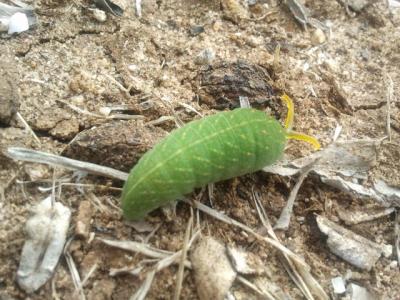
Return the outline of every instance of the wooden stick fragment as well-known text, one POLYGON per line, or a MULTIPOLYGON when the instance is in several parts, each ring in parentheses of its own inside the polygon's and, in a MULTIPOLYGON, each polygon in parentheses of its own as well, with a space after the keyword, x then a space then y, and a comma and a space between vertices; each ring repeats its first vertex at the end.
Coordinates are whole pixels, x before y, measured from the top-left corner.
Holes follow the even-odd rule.
POLYGON ((186 230, 182 249, 182 253, 178 271, 177 276, 177 282, 176 289, 174 295, 174 300, 179 300, 182 287, 183 277, 184 270, 188 247, 190 236, 191 229, 193 222, 193 216, 191 216, 188 222, 188 224, 186 230))
POLYGON ((69 169, 73 170, 77 170, 106 177, 109 178, 118 179, 123 181, 127 180, 129 174, 112 168, 102 166, 95 164, 72 159, 53 154, 29 149, 17 147, 11 147, 7 149, 5 154, 12 159, 30 162, 40 163, 59 166, 69 169))
POLYGON ((386 122, 386 129, 388 137, 390 142, 392 141, 391 136, 391 115, 390 117, 391 111, 391 104, 393 100, 394 86, 393 81, 389 74, 386 74, 387 84, 387 94, 386 101, 387 99, 386 122))
POLYGON ((262 236, 249 227, 233 219, 228 216, 213 209, 197 201, 193 201, 183 200, 186 204, 192 205, 196 208, 209 215, 219 220, 228 224, 233 225, 240 228, 246 232, 252 235, 257 239, 270 245, 274 247, 280 251, 286 254, 297 263, 303 267, 309 270, 310 267, 305 263, 303 259, 293 252, 275 240, 271 238, 262 236))

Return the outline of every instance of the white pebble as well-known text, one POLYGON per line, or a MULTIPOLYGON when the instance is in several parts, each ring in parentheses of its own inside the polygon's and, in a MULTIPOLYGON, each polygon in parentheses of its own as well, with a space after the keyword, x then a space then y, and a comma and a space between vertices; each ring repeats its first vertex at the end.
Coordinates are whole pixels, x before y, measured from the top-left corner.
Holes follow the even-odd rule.
POLYGON ((326 37, 324 32, 319 28, 318 28, 312 33, 311 40, 311 41, 314 46, 322 44, 326 41, 326 37))
POLYGON ((102 23, 106 21, 107 20, 107 16, 105 12, 103 10, 97 9, 93 9, 93 15, 96 20, 102 23))
POLYGON ((345 282, 343 278, 340 276, 338 277, 332 278, 331 281, 333 288, 335 294, 342 294, 346 292, 345 282))
POLYGON ((134 64, 130 64, 129 66, 128 64, 128 70, 132 72, 135 72, 139 70, 139 67, 138 66, 134 64))
POLYGON ((10 17, 9 21, 8 34, 19 33, 28 30, 29 28, 28 18, 27 18, 26 14, 19 12, 16 13, 10 17))
POLYGON ((392 260, 394 261, 391 261, 390 265, 389 263, 390 268, 395 269, 398 267, 398 262, 396 260, 392 260))

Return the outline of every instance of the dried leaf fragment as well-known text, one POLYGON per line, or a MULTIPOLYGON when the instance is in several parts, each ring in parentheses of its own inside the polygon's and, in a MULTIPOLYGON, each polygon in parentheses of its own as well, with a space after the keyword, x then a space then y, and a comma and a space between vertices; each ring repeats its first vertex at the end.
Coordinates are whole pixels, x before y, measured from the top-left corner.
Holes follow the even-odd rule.
POLYGON ((309 156, 291 161, 282 161, 270 166, 263 168, 263 171, 284 176, 291 176, 296 174, 306 165, 317 157, 319 157, 319 161, 313 168, 312 172, 317 174, 323 183, 327 184, 347 193, 354 194, 359 197, 368 197, 374 199, 382 205, 387 207, 394 206, 400 206, 400 188, 390 185, 379 179, 374 182, 373 186, 369 187, 361 184, 353 179, 359 179, 366 180, 377 160, 377 146, 380 141, 374 140, 363 139, 361 140, 353 140, 338 142, 332 144, 322 151, 313 154, 309 156))
POLYGON ((265 272, 261 261, 259 257, 254 255, 253 253, 244 251, 244 250, 232 247, 227 247, 227 253, 230 260, 236 272, 244 275, 257 274, 259 275, 265 272))
POLYGON ((103 10, 116 16, 122 16, 124 11, 123 9, 111 1, 107 0, 94 0, 94 2, 96 5, 97 6, 103 10))
POLYGON ((386 245, 384 244, 380 245, 354 233, 353 232, 338 225, 321 216, 317 216, 317 223, 320 230, 328 236, 327 245, 332 252, 351 264, 365 270, 371 270, 371 269, 382 254, 386 257, 390 256, 393 250, 391 245, 386 245))
POLYGON ((396 210, 393 208, 382 208, 371 210, 362 211, 360 210, 350 210, 339 208, 337 208, 337 212, 340 219, 344 221, 346 225, 358 224, 364 222, 371 221, 388 215, 394 212, 396 210))
POLYGON ((349 0, 345 1, 343 0, 338 1, 340 2, 347 7, 350 7, 353 11, 357 12, 361 12, 364 8, 373 3, 375 1, 367 0, 349 0))
POLYGON ((285 0, 285 4, 289 9, 295 19, 304 27, 309 23, 309 20, 310 12, 300 1, 294 0, 285 0))
POLYGON ((236 277, 236 273, 233 269, 226 253, 225 246, 213 238, 211 237, 203 237, 192 252, 190 257, 195 274, 195 280, 199 298, 202 300, 210 299, 223 300, 228 293, 236 277))
POLYGON ((297 159, 291 162, 283 162, 279 164, 266 167, 262 170, 274 173, 284 176, 290 176, 295 174, 303 167, 319 157, 319 161, 315 165, 313 169, 317 174, 326 176, 328 177, 333 175, 354 176, 361 178, 366 176, 365 172, 367 172, 376 163, 377 141, 365 139, 356 140, 339 141, 330 145, 322 151, 313 154, 307 157, 297 159))
POLYGON ((60 256, 63 250, 66 239, 68 229, 70 222, 71 213, 70 209, 59 202, 52 203, 51 195, 37 205, 34 210, 35 214, 26 222, 26 231, 28 236, 23 248, 19 267, 17 273, 17 281, 20 287, 29 293, 36 291, 50 279, 57 265, 60 256))

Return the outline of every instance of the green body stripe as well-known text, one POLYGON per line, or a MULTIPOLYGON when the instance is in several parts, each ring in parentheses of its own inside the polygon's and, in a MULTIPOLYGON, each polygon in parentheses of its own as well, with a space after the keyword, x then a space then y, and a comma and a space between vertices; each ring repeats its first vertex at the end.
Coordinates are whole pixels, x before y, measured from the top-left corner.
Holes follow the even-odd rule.
POLYGON ((125 217, 129 219, 141 219, 149 212, 192 191, 197 187, 201 187, 209 183, 227 179, 256 171, 278 160, 282 153, 286 142, 285 130, 276 120, 257 110, 245 108, 241 108, 228 112, 223 112, 189 123, 183 127, 173 131, 163 140, 141 158, 138 163, 131 171, 128 179, 124 186, 122 197, 122 205, 125 217))

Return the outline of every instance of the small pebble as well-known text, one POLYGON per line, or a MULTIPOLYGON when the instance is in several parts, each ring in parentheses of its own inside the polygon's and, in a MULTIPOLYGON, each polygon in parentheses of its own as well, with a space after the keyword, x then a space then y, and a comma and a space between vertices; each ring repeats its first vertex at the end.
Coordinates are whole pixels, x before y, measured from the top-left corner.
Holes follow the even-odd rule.
POLYGON ((391 269, 397 269, 398 265, 398 262, 396 260, 392 260, 394 261, 391 261, 389 265, 391 269))
POLYGON ((107 19, 107 15, 106 15, 105 11, 98 9, 93 9, 93 15, 96 20, 102 23, 106 21, 107 19))
POLYGON ((368 49, 363 49, 360 54, 361 58, 365 61, 368 61, 370 57, 370 53, 369 53, 368 49))
POLYGON ((353 10, 356 12, 359 12, 365 8, 370 2, 371 1, 365 0, 351 0, 347 2, 349 3, 348 4, 351 8, 353 10))
POLYGON ((215 31, 219 31, 221 30, 223 25, 222 26, 222 22, 217 20, 217 21, 214 22, 212 26, 213 30, 215 31))
POLYGON ((196 26, 192 26, 189 30, 189 32, 190 36, 194 37, 198 35, 199 35, 205 31, 204 27, 199 25, 194 25, 196 26))
POLYGON ((137 72, 139 69, 138 65, 133 64, 129 64, 131 65, 128 65, 128 70, 132 72, 137 72))
POLYGON ((250 36, 245 39, 246 44, 254 48, 255 48, 262 45, 263 43, 263 39, 260 37, 250 36))
POLYGON ((311 41, 314 46, 322 44, 326 41, 326 37, 324 32, 320 29, 318 28, 312 33, 311 40, 311 41))
POLYGON ((340 276, 338 277, 332 278, 331 281, 333 288, 335 294, 342 294, 346 292, 345 282, 343 278, 340 276))
POLYGON ((215 52, 211 49, 207 48, 200 52, 196 57, 194 62, 198 65, 206 65, 211 63, 215 58, 215 52))
POLYGON ((19 33, 25 31, 29 29, 29 25, 27 16, 23 13, 18 12, 16 13, 10 17, 8 26, 8 34, 19 33))
POLYGON ((90 201, 82 201, 79 206, 78 213, 76 221, 75 233, 77 237, 81 238, 86 239, 89 237, 90 226, 90 222, 92 217, 92 213, 93 209, 92 209, 90 201))
POLYGON ((350 291, 351 298, 349 299, 354 300, 371 300, 376 299, 373 295, 369 293, 367 289, 363 287, 353 283, 352 283, 348 286, 348 290, 350 291))
POLYGON ((302 224, 305 222, 305 217, 303 216, 299 216, 296 218, 299 223, 302 224))

